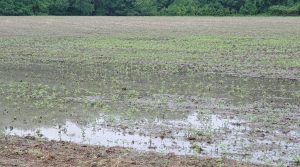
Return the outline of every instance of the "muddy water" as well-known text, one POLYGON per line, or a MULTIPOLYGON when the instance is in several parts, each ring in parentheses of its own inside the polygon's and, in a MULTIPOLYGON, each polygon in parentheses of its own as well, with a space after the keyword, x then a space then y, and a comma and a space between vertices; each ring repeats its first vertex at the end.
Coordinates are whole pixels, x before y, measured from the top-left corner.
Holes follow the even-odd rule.
MULTIPOLYGON (((71 121, 66 120, 65 124, 62 126, 59 125, 51 127, 42 127, 34 129, 24 129, 20 128, 6 129, 4 133, 6 135, 29 136, 35 136, 45 138, 50 140, 65 141, 69 141, 77 143, 97 145, 112 147, 110 146, 119 146, 133 148, 142 151, 154 151, 162 153, 174 153, 180 155, 189 155, 212 156, 216 157, 225 156, 229 158, 257 163, 277 163, 281 161, 283 163, 291 162, 293 155, 299 153, 299 141, 291 142, 282 141, 272 136, 255 138, 251 136, 251 128, 242 126, 237 126, 238 123, 242 123, 242 120, 228 119, 223 119, 219 116, 215 115, 210 116, 207 121, 199 120, 198 115, 194 112, 185 119, 166 121, 155 121, 148 124, 140 122, 136 125, 130 125, 131 128, 123 128, 119 125, 112 126, 110 122, 108 123, 100 117, 95 122, 87 124, 83 126, 71 121), (188 139, 187 134, 192 127, 197 130, 205 128, 210 128, 212 138, 216 135, 215 139, 208 139, 197 141, 197 139, 188 139), (144 133, 146 130, 151 131, 150 127, 153 129, 161 128, 165 132, 173 133, 172 135, 160 136, 154 133, 150 134, 144 133), (192 146, 198 145, 201 149, 201 152, 192 146), (135 130, 132 130, 133 126, 135 130), (171 132, 175 130, 177 132, 171 132)), ((300 138, 299 133, 293 131, 287 136, 290 137, 300 138)), ((279 136, 283 137, 283 134, 276 134, 279 136)))
POLYGON ((172 153, 182 155, 224 157, 253 163, 285 165, 293 164, 293 158, 300 153, 299 90, 300 92, 299 82, 286 80, 235 77, 225 75, 207 74, 161 74, 157 75, 137 73, 122 75, 115 73, 108 75, 93 74, 80 76, 81 80, 74 79, 74 75, 68 75, 64 72, 49 74, 42 71, 32 71, 18 71, 17 75, 3 71, 1 80, 2 96, 0 100, 0 132, 5 135, 33 136, 55 140, 71 141, 72 142, 105 146, 118 146, 127 147, 143 151, 154 151, 162 153, 172 153), (14 94, 28 94, 29 100, 25 101, 14 94), (55 95, 59 94, 62 90, 66 91, 57 98, 50 98, 55 95), (48 87, 33 86, 35 82, 48 87), (8 86, 4 83, 16 84, 18 86, 8 86), (37 94, 42 94, 37 98, 30 99, 37 94), (81 89, 85 90, 78 93, 73 93, 81 89), (57 88, 59 84, 63 89, 57 88), (65 108, 61 107, 60 102, 65 108), (37 103, 38 107, 33 105, 37 103), (47 99, 43 100, 46 95, 47 99))

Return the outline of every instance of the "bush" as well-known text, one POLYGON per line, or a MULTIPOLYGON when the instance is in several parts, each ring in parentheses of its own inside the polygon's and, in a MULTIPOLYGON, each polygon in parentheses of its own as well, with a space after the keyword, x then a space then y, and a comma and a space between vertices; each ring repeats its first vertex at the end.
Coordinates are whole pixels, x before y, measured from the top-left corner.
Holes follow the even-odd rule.
POLYGON ((273 15, 288 15, 288 7, 279 5, 273 5, 275 6, 271 6, 269 9, 270 14, 273 15))
POLYGON ((157 9, 155 5, 155 1, 151 0, 136 0, 134 4, 134 8, 137 13, 137 15, 150 16, 156 15, 157 13, 157 9))
POLYGON ((54 1, 53 1, 51 5, 49 7, 49 14, 52 15, 68 15, 67 9, 68 7, 68 1, 66 0, 56 0, 54 1))
POLYGON ((300 15, 300 2, 298 3, 297 3, 291 7, 290 7, 288 11, 289 15, 300 15))
POLYGON ((241 14, 248 15, 254 15, 258 13, 258 10, 256 6, 256 1, 250 0, 246 0, 245 3, 240 9, 241 14))
POLYGON ((299 15, 300 13, 300 3, 297 3, 291 7, 284 6, 280 5, 271 6, 268 11, 272 15, 277 15, 286 16, 299 15))
POLYGON ((190 15, 189 16, 197 15, 198 9, 198 3, 196 1, 192 0, 175 0, 174 3, 173 3, 165 10, 165 14, 169 15, 178 16, 190 15))

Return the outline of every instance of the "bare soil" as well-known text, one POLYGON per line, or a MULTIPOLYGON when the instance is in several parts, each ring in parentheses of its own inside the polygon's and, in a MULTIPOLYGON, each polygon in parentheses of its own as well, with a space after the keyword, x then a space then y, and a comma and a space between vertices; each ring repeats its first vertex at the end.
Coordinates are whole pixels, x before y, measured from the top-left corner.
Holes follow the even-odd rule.
POLYGON ((193 166, 201 166, 205 167, 214 166, 239 166, 243 167, 258 166, 224 159, 202 158, 183 156, 177 156, 170 154, 165 155, 154 153, 142 153, 119 147, 113 147, 109 148, 87 145, 80 145, 67 142, 59 142, 42 140, 31 137, 20 138, 16 137, 6 137, 0 139, 0 166, 10 167, 11 166, 29 166, 33 167, 56 166, 64 167, 71 166, 88 166, 92 167, 103 166, 121 167, 130 166, 170 166, 174 167, 193 166))

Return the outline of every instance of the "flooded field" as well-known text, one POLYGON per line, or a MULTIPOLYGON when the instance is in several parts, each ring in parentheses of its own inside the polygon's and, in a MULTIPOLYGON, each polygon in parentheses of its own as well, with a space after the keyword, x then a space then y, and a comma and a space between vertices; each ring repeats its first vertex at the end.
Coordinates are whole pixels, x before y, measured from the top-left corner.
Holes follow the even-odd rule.
POLYGON ((26 18, 0 17, 0 136, 34 137, 58 141, 70 141, 75 143, 111 147, 119 146, 143 152, 152 152, 185 156, 223 158, 260 165, 289 166, 297 166, 300 162, 300 34, 300 20, 296 18, 248 18, 251 22, 246 22, 245 18, 167 18, 143 18, 144 21, 134 17, 125 18, 95 17, 87 19, 81 18, 55 17, 26 18), (76 24, 80 19, 86 26, 76 24))

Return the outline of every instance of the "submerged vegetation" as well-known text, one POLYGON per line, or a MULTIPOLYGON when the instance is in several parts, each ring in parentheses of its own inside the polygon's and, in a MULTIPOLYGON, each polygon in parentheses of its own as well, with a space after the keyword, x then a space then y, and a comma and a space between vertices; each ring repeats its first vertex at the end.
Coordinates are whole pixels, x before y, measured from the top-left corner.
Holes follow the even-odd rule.
MULTIPOLYGON (((221 166, 226 159, 267 165, 298 164, 300 136, 299 108, 300 82, 300 61, 299 19, 290 17, 284 18, 214 18, 208 17, 198 18, 180 17, 176 18, 164 17, 155 18, 151 17, 140 18, 136 17, 121 18, 115 17, 0 17, 0 40, 0 135, 4 136, 15 135, 23 137, 33 136, 50 140, 69 141, 81 144, 90 144, 108 147, 118 146, 133 148, 140 151, 151 151, 181 155, 191 155, 202 158, 207 156, 218 158, 221 166)), ((31 150, 27 154, 44 157, 38 150, 31 150)))

